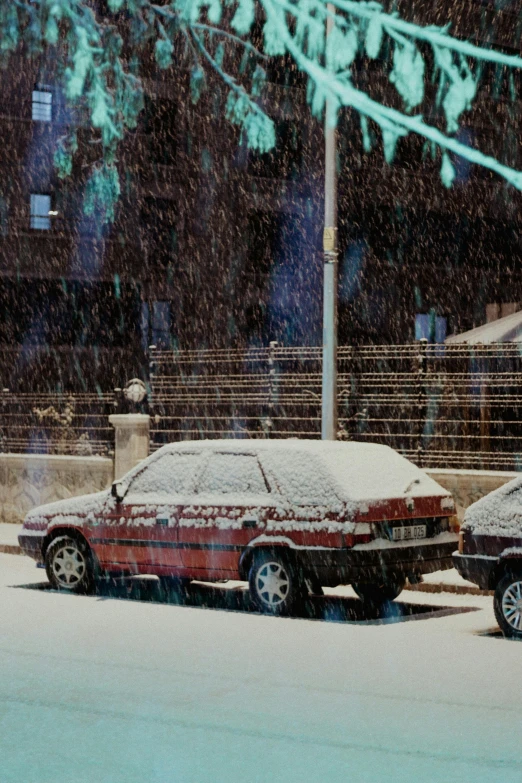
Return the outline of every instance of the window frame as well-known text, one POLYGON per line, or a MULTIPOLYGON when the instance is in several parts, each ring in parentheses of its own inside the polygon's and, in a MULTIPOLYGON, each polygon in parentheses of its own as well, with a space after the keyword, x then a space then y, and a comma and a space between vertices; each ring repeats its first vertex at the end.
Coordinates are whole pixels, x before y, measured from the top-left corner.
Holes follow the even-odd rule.
POLYGON ((33 122, 43 122, 52 123, 54 118, 54 94, 52 90, 43 85, 35 85, 32 91, 31 110, 31 118, 33 122), (47 95, 51 98, 47 101, 35 98, 35 95, 43 96, 47 95), (35 116, 39 110, 43 116, 35 116), (47 116, 47 107, 48 109, 49 116, 47 116))
POLYGON ((29 205, 30 229, 36 231, 50 231, 52 227, 51 217, 52 207, 52 193, 35 193, 31 192, 30 194, 29 205), (48 199, 48 208, 47 213, 33 211, 33 199, 44 198, 48 199))

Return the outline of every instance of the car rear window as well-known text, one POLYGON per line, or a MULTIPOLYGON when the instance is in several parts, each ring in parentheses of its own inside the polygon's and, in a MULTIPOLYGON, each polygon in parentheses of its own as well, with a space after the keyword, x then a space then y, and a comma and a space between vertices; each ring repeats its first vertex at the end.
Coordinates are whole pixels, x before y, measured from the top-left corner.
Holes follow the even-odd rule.
POLYGON ((311 506, 309 505, 331 506, 338 503, 338 498, 329 475, 322 461, 309 454, 293 451, 275 451, 271 453, 260 453, 260 459, 265 471, 275 479, 283 495, 293 504, 311 506))
POLYGON ((202 454, 171 453, 163 456, 152 463, 132 481, 125 498, 126 502, 135 502, 139 500, 145 502, 154 502, 155 498, 161 499, 168 495, 177 494, 191 491, 193 486, 196 472, 202 462, 202 454))
POLYGON ((212 455, 198 483, 198 493, 205 493, 234 495, 253 494, 257 495, 269 493, 268 488, 256 456, 226 453, 217 453, 212 455))

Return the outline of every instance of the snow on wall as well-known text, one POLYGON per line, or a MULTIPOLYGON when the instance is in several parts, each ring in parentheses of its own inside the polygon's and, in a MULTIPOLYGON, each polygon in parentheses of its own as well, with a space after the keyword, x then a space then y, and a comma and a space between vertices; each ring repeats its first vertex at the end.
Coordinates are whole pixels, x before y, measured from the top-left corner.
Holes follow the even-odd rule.
POLYGON ((113 464, 111 459, 101 457, 21 454, 0 454, 0 523, 21 523, 29 511, 44 504, 75 496, 81 496, 101 490, 109 486, 112 480, 113 464))

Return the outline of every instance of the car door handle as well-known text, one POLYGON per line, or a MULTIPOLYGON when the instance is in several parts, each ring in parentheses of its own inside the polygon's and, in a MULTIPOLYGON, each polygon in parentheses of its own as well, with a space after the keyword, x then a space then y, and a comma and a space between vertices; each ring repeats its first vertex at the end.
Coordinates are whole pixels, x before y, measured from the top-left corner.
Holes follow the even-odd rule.
POLYGON ((156 518, 156 525, 168 527, 170 521, 169 517, 163 517, 159 516, 157 517, 156 518))
POLYGON ((243 527, 246 528, 254 528, 257 526, 258 520, 253 518, 245 518, 247 519, 243 519, 243 527))

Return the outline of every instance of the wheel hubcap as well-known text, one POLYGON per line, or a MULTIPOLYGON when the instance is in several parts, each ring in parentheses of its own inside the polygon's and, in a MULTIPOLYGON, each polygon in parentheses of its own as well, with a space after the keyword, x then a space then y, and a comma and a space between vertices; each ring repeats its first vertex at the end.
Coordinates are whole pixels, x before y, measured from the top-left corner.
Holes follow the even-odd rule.
POLYGON ((64 587, 71 589, 79 583, 85 574, 86 566, 84 555, 76 546, 69 545, 63 547, 57 551, 53 559, 52 565, 53 573, 57 581, 64 587))
POLYGON ((504 593, 502 600, 502 608, 503 614, 506 620, 515 630, 522 631, 522 582, 518 581, 511 584, 504 593))
POLYGON ((263 564, 259 569, 256 575, 255 584, 258 595, 265 605, 272 608, 281 605, 286 599, 288 595, 290 584, 289 576, 283 566, 277 562, 274 561, 263 564))

